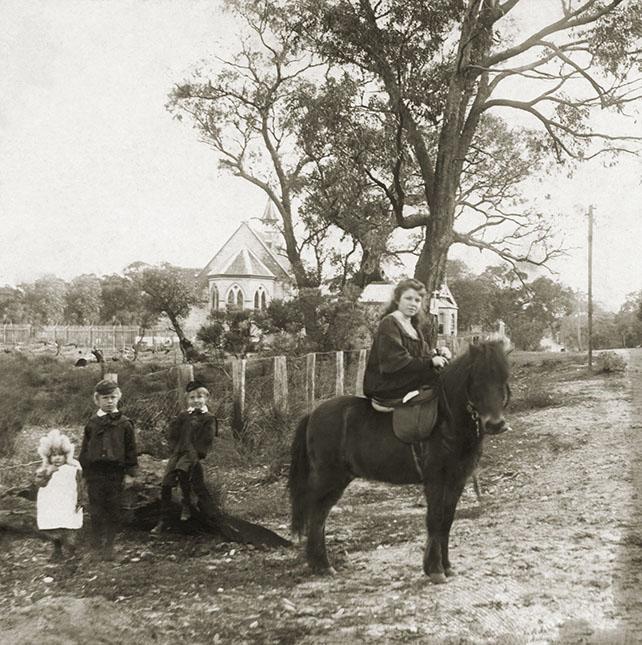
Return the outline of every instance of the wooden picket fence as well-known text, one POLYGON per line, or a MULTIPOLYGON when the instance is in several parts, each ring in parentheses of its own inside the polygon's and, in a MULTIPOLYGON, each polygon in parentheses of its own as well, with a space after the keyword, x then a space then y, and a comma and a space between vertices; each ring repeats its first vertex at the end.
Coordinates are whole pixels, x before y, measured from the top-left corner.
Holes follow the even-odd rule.
MULTIPOLYGON (((26 324, 16 324, 6 323, 0 327, 0 342, 5 346, 25 345, 42 342, 51 343, 73 344, 83 347, 118 350, 130 347, 137 342, 141 337, 152 346, 158 346, 177 343, 178 340, 174 332, 165 327, 156 327, 147 329, 132 325, 54 325, 38 326, 26 324)), ((188 334, 195 330, 185 330, 188 334)))

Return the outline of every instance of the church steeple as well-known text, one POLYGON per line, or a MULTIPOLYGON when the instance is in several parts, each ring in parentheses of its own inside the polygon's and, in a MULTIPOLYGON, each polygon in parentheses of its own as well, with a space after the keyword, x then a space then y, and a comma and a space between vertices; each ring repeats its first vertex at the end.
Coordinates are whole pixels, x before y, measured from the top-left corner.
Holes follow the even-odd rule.
POLYGON ((261 236, 270 250, 277 254, 282 246, 282 237, 278 227, 278 220, 272 200, 269 197, 262 216, 260 219, 261 225, 261 236))
POLYGON ((269 198, 268 198, 261 220, 264 224, 270 226, 274 226, 278 220, 274 211, 273 201, 269 198))

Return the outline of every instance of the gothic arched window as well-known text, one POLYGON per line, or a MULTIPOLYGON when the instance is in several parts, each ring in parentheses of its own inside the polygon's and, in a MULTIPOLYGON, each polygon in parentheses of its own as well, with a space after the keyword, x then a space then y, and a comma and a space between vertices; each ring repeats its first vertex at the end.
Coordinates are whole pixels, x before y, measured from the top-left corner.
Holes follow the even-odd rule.
POLYGON ((259 310, 265 310, 267 307, 267 299, 265 289, 261 286, 259 286, 254 295, 254 309, 259 310))
POLYGON ((229 290, 227 296, 227 305, 228 309, 243 309, 244 302, 244 298, 243 293, 238 285, 233 285, 229 290))
POLYGON ((219 309, 219 294, 218 290, 216 286, 213 286, 211 294, 211 307, 212 311, 218 311, 219 309))

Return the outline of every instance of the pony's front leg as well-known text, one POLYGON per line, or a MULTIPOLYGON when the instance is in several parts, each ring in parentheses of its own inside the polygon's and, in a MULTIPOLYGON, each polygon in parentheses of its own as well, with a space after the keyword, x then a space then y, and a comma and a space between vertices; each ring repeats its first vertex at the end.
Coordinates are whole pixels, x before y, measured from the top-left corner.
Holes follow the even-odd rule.
MULTIPOLYGON (((425 574, 429 576, 431 581, 436 584, 441 584, 447 581, 443 560, 442 546, 444 542, 443 527, 445 490, 443 484, 427 485, 425 490, 427 505, 426 525, 427 529, 427 541, 423 561, 423 569, 425 574)), ((447 546, 447 534, 445 542, 447 546)))
POLYGON ((449 537, 451 528, 454 518, 457 505, 465 486, 465 480, 462 482, 458 482, 446 487, 444 493, 444 498, 443 515, 441 533, 441 557, 445 575, 450 578, 456 574, 449 560, 449 537))

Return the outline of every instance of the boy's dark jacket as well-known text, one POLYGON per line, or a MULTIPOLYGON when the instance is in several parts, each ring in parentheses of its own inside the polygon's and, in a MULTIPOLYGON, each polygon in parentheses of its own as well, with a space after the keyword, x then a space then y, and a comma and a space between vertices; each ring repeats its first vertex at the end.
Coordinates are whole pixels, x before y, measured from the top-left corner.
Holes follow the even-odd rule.
POLYGON ((212 445, 214 436, 218 434, 216 417, 208 412, 200 413, 196 412, 192 413, 185 411, 180 413, 170 421, 168 429, 168 443, 170 451, 173 455, 194 449, 200 459, 204 459, 212 445))
POLYGON ((131 420, 119 412, 111 415, 99 416, 95 414, 91 417, 85 427, 79 458, 81 465, 85 471, 96 464, 109 464, 124 468, 126 473, 130 475, 135 475, 137 463, 137 453, 134 426, 131 420))

